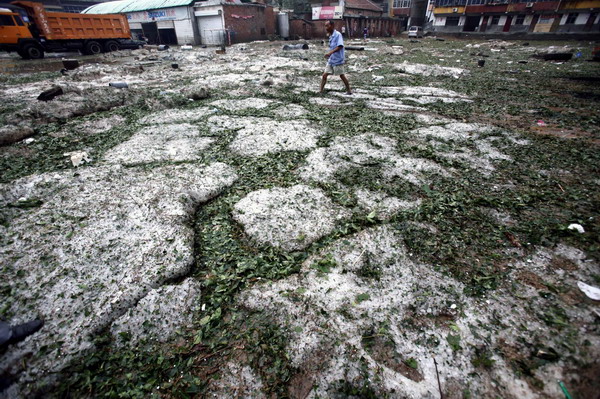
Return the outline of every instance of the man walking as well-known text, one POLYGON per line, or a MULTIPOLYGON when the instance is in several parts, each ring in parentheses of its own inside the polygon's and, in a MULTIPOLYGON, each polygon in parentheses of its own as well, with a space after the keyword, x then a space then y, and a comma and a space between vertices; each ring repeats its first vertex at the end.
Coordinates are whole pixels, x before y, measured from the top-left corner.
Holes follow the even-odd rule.
POLYGON ((345 69, 344 65, 345 59, 344 45, 342 35, 338 31, 334 29, 334 25, 333 21, 329 20, 325 24, 326 31, 330 35, 329 42, 329 52, 325 54, 325 58, 328 59, 327 65, 323 74, 320 89, 320 93, 323 93, 327 78, 330 74, 339 75, 346 88, 346 94, 350 95, 352 94, 350 86, 345 74, 345 69))

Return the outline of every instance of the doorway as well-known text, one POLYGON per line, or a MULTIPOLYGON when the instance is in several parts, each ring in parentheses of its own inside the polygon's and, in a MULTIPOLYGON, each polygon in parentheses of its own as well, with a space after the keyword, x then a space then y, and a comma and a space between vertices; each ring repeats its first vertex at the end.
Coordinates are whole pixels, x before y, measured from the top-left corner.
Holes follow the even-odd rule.
POLYGON ((479 25, 480 20, 480 16, 467 16, 466 19, 464 26, 463 31, 468 32, 476 32, 479 25))
POLYGON ((151 44, 161 44, 159 40, 159 34, 157 24, 156 22, 152 22, 148 23, 141 23, 142 27, 143 35, 148 39, 148 43, 151 44))

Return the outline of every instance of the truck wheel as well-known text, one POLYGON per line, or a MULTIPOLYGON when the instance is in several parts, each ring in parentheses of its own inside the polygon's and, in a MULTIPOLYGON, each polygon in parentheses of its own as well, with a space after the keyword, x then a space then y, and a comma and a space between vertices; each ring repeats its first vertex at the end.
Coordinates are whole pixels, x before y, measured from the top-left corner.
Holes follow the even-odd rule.
POLYGON ((100 44, 98 42, 94 41, 90 41, 85 44, 84 51, 85 55, 93 55, 98 54, 102 52, 102 48, 100 44))
POLYGON ((106 52, 110 52, 117 51, 120 49, 119 45, 116 41, 110 40, 111 41, 107 41, 104 45, 104 48, 106 52))
POLYGON ((20 53, 19 53, 23 58, 28 59, 40 59, 44 58, 44 52, 38 45, 31 43, 24 45, 20 53))

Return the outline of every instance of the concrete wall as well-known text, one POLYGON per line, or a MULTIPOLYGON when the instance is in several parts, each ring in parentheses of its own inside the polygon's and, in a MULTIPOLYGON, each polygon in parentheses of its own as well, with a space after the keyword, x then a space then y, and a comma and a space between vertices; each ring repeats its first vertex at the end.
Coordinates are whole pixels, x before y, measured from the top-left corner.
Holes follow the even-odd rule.
MULTIPOLYGON (((327 35, 325 27, 325 20, 314 20, 312 28, 312 37, 316 39, 326 39, 327 35)), ((334 20, 335 29, 341 32, 341 28, 344 23, 344 20, 334 20)))
POLYGON ((178 43, 179 45, 192 44, 196 45, 200 43, 200 39, 195 28, 193 13, 192 8, 187 8, 188 14, 188 18, 184 20, 177 20, 173 21, 178 43))
MULTIPOLYGON (((290 20, 290 37, 295 38, 310 39, 314 37, 313 28, 315 24, 301 19, 290 20)), ((340 30, 341 28, 341 22, 340 24, 340 30)))
POLYGON ((224 27, 229 31, 232 43, 236 43, 267 39, 267 28, 265 6, 261 5, 247 4, 223 4, 224 27))
POLYGON ((275 35, 277 31, 276 29, 277 23, 276 19, 276 15, 272 6, 267 6, 265 9, 265 27, 267 36, 271 35, 275 35))

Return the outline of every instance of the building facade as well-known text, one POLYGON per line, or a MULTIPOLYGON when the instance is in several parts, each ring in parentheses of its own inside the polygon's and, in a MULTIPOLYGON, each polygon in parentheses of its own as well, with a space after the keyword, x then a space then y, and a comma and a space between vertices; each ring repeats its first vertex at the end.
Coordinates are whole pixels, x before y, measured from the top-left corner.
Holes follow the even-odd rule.
MULTIPOLYGON (((101 3, 107 1, 107 0, 48 0, 31 0, 38 3, 42 3, 47 11, 62 12, 79 13, 91 6, 95 4, 101 3)), ((4 8, 9 7, 12 0, 6 1, 0 1, 0 8, 4 8)))
POLYGON ((150 44, 162 44, 183 45, 187 44, 220 46, 241 42, 266 39, 275 33, 275 17, 273 11, 273 7, 258 3, 242 3, 238 0, 231 1, 217 0, 198 1, 182 0, 122 0, 95 5, 85 10, 86 13, 122 13, 126 14, 134 38, 146 38, 150 44))
POLYGON ((600 0, 523 1, 519 0, 504 1, 498 0, 435 0, 433 11, 433 30, 439 32, 467 32, 512 33, 527 32, 536 33, 583 33, 600 32, 600 0))
MULTIPOLYGON (((389 11, 385 12, 381 4, 370 0, 341 0, 338 2, 332 2, 312 3, 312 32, 314 37, 325 37, 324 20, 334 20, 337 30, 344 28, 347 37, 354 38, 358 38, 363 37, 365 30, 368 36, 392 36, 401 32, 401 28, 400 19, 389 17, 389 11)), ((385 2, 387 8, 390 6, 385 2)))

